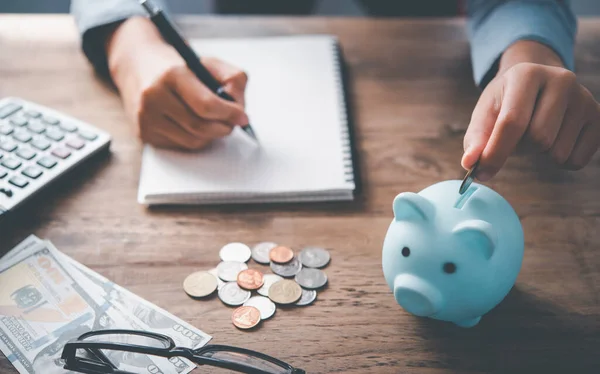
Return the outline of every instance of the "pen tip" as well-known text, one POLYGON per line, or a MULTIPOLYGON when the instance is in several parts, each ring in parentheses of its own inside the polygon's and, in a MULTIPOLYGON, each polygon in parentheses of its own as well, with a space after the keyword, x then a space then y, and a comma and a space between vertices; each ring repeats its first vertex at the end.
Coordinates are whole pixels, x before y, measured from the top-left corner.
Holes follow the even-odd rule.
POLYGON ((243 130, 250 136, 255 140, 258 141, 258 139, 254 131, 250 125, 248 123, 248 125, 243 127, 243 130))

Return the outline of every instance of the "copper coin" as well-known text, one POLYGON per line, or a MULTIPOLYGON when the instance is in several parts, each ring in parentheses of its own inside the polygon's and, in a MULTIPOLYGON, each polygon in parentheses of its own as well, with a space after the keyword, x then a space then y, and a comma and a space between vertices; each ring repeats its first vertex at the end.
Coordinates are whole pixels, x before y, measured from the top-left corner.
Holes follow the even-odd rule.
POLYGON ((262 287, 264 280, 263 275, 260 271, 253 269, 247 269, 240 272, 237 277, 237 282, 239 286, 247 290, 256 290, 262 287))
POLYGON ((283 246, 277 246, 271 250, 269 256, 270 256, 270 260, 277 263, 286 263, 290 261, 294 258, 294 252, 290 248, 283 246))
POLYGON ((232 323, 237 327, 241 329, 250 329, 256 326, 260 323, 261 319, 260 311, 256 307, 250 306, 242 306, 236 309, 235 309, 232 315, 232 323))

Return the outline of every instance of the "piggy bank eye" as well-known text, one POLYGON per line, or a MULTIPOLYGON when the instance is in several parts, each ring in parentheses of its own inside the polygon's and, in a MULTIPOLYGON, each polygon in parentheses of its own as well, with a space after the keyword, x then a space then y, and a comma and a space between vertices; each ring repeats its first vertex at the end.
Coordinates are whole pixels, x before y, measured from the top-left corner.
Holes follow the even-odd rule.
POLYGON ((410 254, 410 249, 408 247, 404 247, 401 252, 404 257, 408 257, 410 254))
POLYGON ((448 274, 451 274, 456 272, 456 265, 452 262, 447 262, 443 264, 443 271, 448 274))

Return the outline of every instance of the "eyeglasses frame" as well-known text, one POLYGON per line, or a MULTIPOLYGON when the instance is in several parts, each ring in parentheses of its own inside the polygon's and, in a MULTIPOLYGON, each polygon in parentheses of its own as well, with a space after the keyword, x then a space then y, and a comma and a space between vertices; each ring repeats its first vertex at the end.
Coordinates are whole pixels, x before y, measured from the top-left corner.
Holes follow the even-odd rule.
POLYGON ((76 339, 65 344, 61 357, 65 363, 64 369, 82 372, 90 374, 132 374, 128 372, 120 371, 101 350, 123 351, 167 358, 183 357, 199 365, 217 366, 224 369, 233 370, 249 374, 269 374, 265 371, 241 364, 205 356, 203 354, 213 351, 224 351, 252 356, 280 366, 290 374, 305 374, 304 370, 296 368, 280 360, 262 353, 243 348, 224 345, 209 344, 194 350, 189 348, 177 347, 173 339, 163 334, 145 331, 118 329, 91 331, 83 334, 76 339), (156 339, 165 344, 165 348, 150 347, 136 344, 89 341, 84 340, 90 337, 103 335, 133 335, 156 339), (77 349, 83 349, 97 358, 100 362, 76 356, 77 349))

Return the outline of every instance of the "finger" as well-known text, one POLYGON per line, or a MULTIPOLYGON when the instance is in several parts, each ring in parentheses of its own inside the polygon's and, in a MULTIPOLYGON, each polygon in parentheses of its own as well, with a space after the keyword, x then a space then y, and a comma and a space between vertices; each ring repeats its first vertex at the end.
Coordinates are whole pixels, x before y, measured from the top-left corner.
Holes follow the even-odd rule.
POLYGON ((168 141, 175 146, 180 149, 193 150, 197 150, 202 148, 211 141, 203 135, 195 136, 184 129, 175 121, 167 116, 165 116, 166 125, 156 129, 155 133, 162 138, 168 141))
POLYGON ((463 143, 464 153, 461 162, 462 167, 469 170, 478 160, 492 132, 500 107, 500 99, 499 81, 495 81, 490 84, 482 94, 479 99, 472 114, 470 122, 464 137, 463 143))
POLYGON ((201 121, 195 125, 205 136, 211 139, 221 138, 230 135, 234 128, 222 122, 214 121, 201 121))
POLYGON ((576 170, 580 169, 587 165, 598 150, 600 146, 600 124, 597 119, 595 122, 586 124, 582 130, 566 164, 569 169, 576 170))
POLYGON ((246 87, 248 81, 248 77, 246 73, 237 67, 218 59, 210 57, 202 58, 206 62, 206 66, 209 71, 216 79, 222 83, 226 91, 239 103, 244 104, 244 95, 246 87))
POLYGON ((184 67, 175 69, 172 74, 167 75, 168 84, 195 114, 200 117, 207 119, 225 122, 233 126, 248 123, 248 118, 240 104, 222 99, 212 92, 211 90, 198 80, 196 76, 188 69, 184 67))
POLYGON ((584 92, 579 91, 579 93, 573 96, 571 99, 556 139, 551 150, 552 157, 560 165, 565 164, 569 158, 574 148, 581 131, 586 121, 587 112, 586 108, 589 102, 584 92))
POLYGON ((163 148, 182 148, 180 140, 176 136, 172 135, 176 130, 177 125, 160 114, 156 114, 148 117, 152 118, 145 118, 140 125, 140 137, 143 142, 152 145, 163 148))
POLYGON ((170 118, 175 123, 181 127, 193 137, 206 138, 212 139, 219 138, 229 135, 233 131, 233 127, 225 123, 216 121, 208 121, 199 117, 188 107, 180 99, 174 92, 169 91, 169 94, 164 95, 162 99, 162 104, 164 108, 164 114, 170 118))
POLYGON ((171 123, 181 127, 193 137, 203 137, 203 135, 201 124, 204 120, 196 115, 181 99, 175 92, 167 89, 160 99, 160 103, 163 115, 167 117, 171 120, 171 123))
POLYGON ((565 93, 567 88, 560 82, 554 85, 547 85, 543 88, 537 101, 534 113, 526 133, 526 136, 530 139, 544 152, 552 148, 557 137, 563 121, 569 100, 569 95, 565 93))
POLYGON ((501 108, 489 140, 482 153, 477 175, 478 179, 485 181, 493 177, 502 167, 524 134, 531 120, 540 88, 539 80, 536 74, 524 72, 523 74, 509 74, 504 84, 504 91, 502 97, 501 108))

